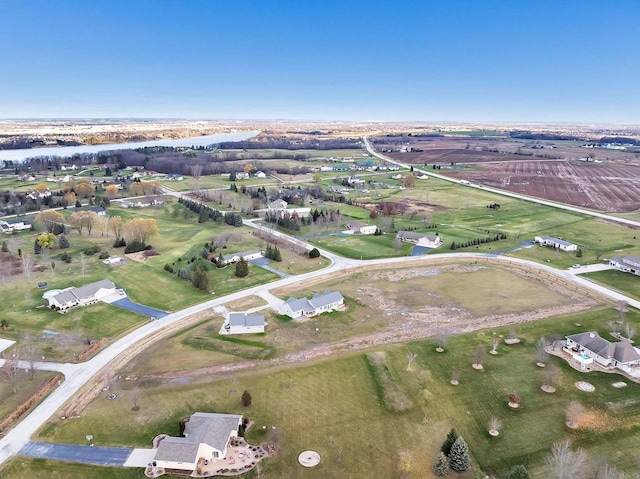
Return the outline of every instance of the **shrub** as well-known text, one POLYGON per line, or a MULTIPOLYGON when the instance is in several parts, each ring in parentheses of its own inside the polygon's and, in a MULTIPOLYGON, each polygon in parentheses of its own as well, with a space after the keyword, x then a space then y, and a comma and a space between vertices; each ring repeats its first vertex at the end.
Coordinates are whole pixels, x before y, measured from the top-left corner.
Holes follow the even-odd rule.
POLYGON ((308 254, 310 258, 316 258, 320 257, 320 253, 318 249, 314 247, 312 250, 310 250, 308 254))
POLYGON ((447 458, 443 452, 440 452, 436 458, 435 462, 433 466, 433 472, 436 476, 441 477, 445 477, 448 473, 450 468, 449 466, 449 462, 447 458))
POLYGON ((451 469, 457 472, 464 472, 470 468, 470 458, 469 453, 468 446, 465 440, 460 435, 456 440, 451 448, 449 456, 449 461, 451 469))
POLYGON ((458 437, 457 433, 455 429, 451 429, 441 447, 441 452, 443 452, 445 456, 449 456, 452 447, 458 437))
POLYGON ((125 247, 127 244, 124 238, 116 238, 113 245, 114 248, 123 247, 125 247))
POLYGON ((71 263, 72 259, 70 255, 66 252, 62 254, 61 259, 63 262, 67 263, 71 263))
POLYGON ((142 242, 136 241, 134 241, 126 245, 125 250, 125 254, 138 252, 150 249, 151 247, 142 242))
POLYGON ((507 473, 506 479, 530 479, 530 476, 527 469, 524 465, 518 465, 514 467, 507 473))
POLYGON ((245 390, 242 395, 241 398, 241 405, 244 407, 248 407, 250 406, 252 402, 252 398, 250 392, 247 390, 245 390))
POLYGON ((99 252, 101 250, 100 246, 96 245, 93 246, 84 250, 83 253, 88 256, 90 256, 94 254, 99 252))
POLYGON ((108 251, 104 250, 100 253, 99 258, 100 259, 106 259, 110 256, 108 251))

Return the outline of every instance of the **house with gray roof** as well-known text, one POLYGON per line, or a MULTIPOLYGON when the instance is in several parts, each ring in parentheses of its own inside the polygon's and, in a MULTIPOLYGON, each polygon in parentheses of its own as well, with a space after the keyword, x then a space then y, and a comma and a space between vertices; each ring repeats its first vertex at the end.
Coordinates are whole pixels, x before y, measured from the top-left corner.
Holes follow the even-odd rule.
POLYGON ((233 253, 227 253, 229 254, 222 253, 223 259, 224 264, 226 265, 238 262, 242 257, 246 261, 259 258, 263 256, 262 251, 258 249, 254 249, 256 250, 251 250, 233 253))
POLYGON ((227 321, 224 323, 220 333, 223 334, 235 334, 258 333, 264 333, 266 323, 264 315, 254 314, 247 314, 243 312, 234 312, 229 313, 227 321))
POLYGON ((567 241, 562 239, 548 236, 537 236, 534 238, 534 242, 535 242, 542 246, 552 247, 564 251, 577 251, 578 247, 576 244, 567 241))
POLYGON ((196 469, 198 462, 202 459, 206 461, 224 459, 227 453, 230 439, 238 436, 238 431, 242 424, 242 415, 197 412, 190 416, 184 426, 184 432, 182 437, 165 436, 158 444, 154 460, 156 467, 191 475, 196 469))
POLYGON ((116 288, 113 282, 107 279, 88 284, 78 288, 74 287, 70 287, 62 290, 58 293, 52 296, 47 297, 48 307, 63 313, 76 306, 82 306, 96 303, 105 297, 116 292, 116 288))
POLYGON ((431 248, 436 248, 443 243, 442 239, 438 233, 433 234, 417 233, 419 232, 401 230, 396 234, 396 238, 404 242, 412 243, 422 247, 431 248))
POLYGON ((631 341, 624 339, 618 342, 611 342, 603 338, 596 332, 585 332, 566 336, 567 344, 567 351, 572 353, 575 359, 582 364, 590 359, 605 367, 610 367, 617 368, 628 373, 634 368, 640 366, 640 352, 632 345, 631 341))
POLYGON ((293 297, 284 302, 280 309, 280 314, 288 316, 294 319, 302 319, 306 317, 310 317, 327 312, 338 310, 343 308, 344 304, 344 298, 339 291, 326 291, 323 293, 317 293, 311 299, 301 298, 300 299, 293 297))
POLYGON ((627 255, 623 257, 621 256, 614 256, 610 259, 609 263, 617 269, 621 271, 629 273, 640 276, 640 257, 632 255, 627 255))

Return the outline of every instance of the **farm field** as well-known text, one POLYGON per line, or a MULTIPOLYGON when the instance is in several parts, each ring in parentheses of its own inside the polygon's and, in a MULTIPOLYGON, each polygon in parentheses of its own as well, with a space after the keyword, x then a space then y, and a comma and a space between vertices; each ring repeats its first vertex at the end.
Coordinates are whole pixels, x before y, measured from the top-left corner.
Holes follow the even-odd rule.
MULTIPOLYGON (((203 377, 198 381, 150 383, 139 389, 141 411, 131 412, 131 382, 117 387, 118 400, 97 399, 74 421, 51 420, 38 434, 38 440, 82 444, 88 427, 99 445, 148 447, 152 438, 159 433, 178 434, 178 420, 195 411, 213 411, 245 414, 256 422, 246 437, 250 443, 275 442, 281 447, 277 455, 264 461, 263 475, 277 477, 295 477, 301 470, 295 459, 301 450, 316 449, 323 459, 319 467, 305 472, 305 478, 347 477, 360 478, 396 476, 401 453, 410 456, 413 467, 407 477, 431 478, 431 464, 448 430, 453 426, 469 443, 474 462, 490 473, 502 473, 511 466, 527 461, 533 477, 547 477, 543 461, 553 443, 568 438, 591 454, 603 454, 632 477, 640 471, 633 452, 640 446, 640 409, 636 399, 640 386, 632 383, 619 390, 610 386, 621 377, 602 373, 581 373, 570 368, 559 358, 551 357, 546 364, 558 367, 560 382, 554 395, 539 390, 544 370, 536 367, 533 346, 540 336, 571 334, 592 329, 606 337, 605 322, 618 314, 612 309, 596 309, 586 312, 520 325, 516 332, 522 343, 510 346, 499 343, 497 356, 486 355, 483 372, 471 369, 475 350, 481 346, 487 353, 495 336, 501 340, 509 334, 506 326, 451 337, 444 353, 436 353, 433 341, 419 341, 403 345, 371 348, 385 353, 394 379, 414 404, 403 413, 388 413, 363 353, 348 353, 341 357, 274 369, 254 368, 246 373, 203 377), (571 400, 579 400, 587 409, 587 419, 576 432, 569 433, 564 425, 564 411, 571 400), (487 421, 495 415, 504 423, 499 437, 493 439, 487 432, 487 421), (507 407, 507 395, 516 390, 523 400, 516 411, 507 407), (254 401, 248 409, 239 405, 240 391, 250 390, 254 401), (595 393, 580 392, 573 384, 584 379, 595 385, 595 393), (460 386, 454 387, 449 382, 453 370, 460 370, 460 386), (411 371, 407 371, 407 355, 412 352, 418 354, 411 371)), ((629 313, 626 318, 636 326, 640 319, 636 313, 629 313)), ((64 466, 51 463, 52 473, 64 466)))

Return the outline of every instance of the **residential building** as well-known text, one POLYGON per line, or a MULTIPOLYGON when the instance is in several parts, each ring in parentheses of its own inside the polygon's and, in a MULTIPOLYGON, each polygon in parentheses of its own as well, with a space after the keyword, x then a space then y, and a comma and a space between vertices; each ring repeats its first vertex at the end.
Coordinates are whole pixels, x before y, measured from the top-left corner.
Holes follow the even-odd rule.
POLYGON ((6 234, 10 234, 21 231, 26 230, 30 230, 32 226, 30 222, 22 219, 11 219, 9 220, 0 220, 0 231, 6 234))
POLYGON ((351 221, 346 223, 347 230, 351 231, 357 234, 364 234, 362 235, 374 234, 378 229, 376 225, 369 225, 365 223, 358 221, 351 221))
POLYGON ((264 315, 253 314, 249 315, 242 312, 233 312, 229 314, 228 319, 224 324, 220 334, 235 334, 258 333, 264 333, 266 324, 264 315))
POLYGON ((586 365, 592 360, 605 367, 612 367, 617 368, 628 373, 634 368, 640 365, 640 352, 632 345, 631 341, 624 339, 618 342, 611 342, 599 336, 598 332, 585 332, 566 336, 567 343, 566 348, 581 365, 586 365))
POLYGON ((47 306, 62 313, 63 313, 76 306, 82 306, 96 303, 105 297, 116 292, 116 288, 113 282, 107 279, 83 286, 79 288, 72 287, 62 290, 57 294, 47 298, 48 304, 47 306))
POLYGON ((280 314, 288 316, 293 319, 297 319, 307 317, 311 317, 316 315, 341 309, 344 305, 344 299, 340 292, 336 291, 326 291, 322 293, 315 294, 312 299, 303 298, 299 299, 292 297, 285 301, 280 310, 280 314))
POLYGON ((230 264, 238 262, 242 257, 247 261, 259 258, 263 256, 262 251, 258 249, 254 249, 256 250, 251 250, 233 253, 227 253, 221 252, 224 260, 224 264, 230 264))
POLYGON ((410 231, 401 230, 396 234, 396 238, 404 242, 412 243, 422 247, 431 248, 436 248, 440 246, 443 242, 441 238, 438 233, 432 234, 427 234, 410 231))
POLYGON ((614 256, 610 259, 609 263, 617 269, 621 271, 629 273, 640 276, 640 257, 632 255, 627 255, 623 257, 621 256, 614 256))
POLYGON ((190 416, 184 426, 184 433, 182 437, 167 436, 161 439, 158 445, 154 461, 156 467, 184 474, 192 474, 196 469, 199 460, 216 460, 225 458, 229 447, 230 439, 238 436, 238 431, 242 424, 242 415, 197 412, 190 416))
POLYGON ((575 251, 579 248, 577 245, 569 242, 562 239, 553 237, 545 236, 535 236, 534 241, 542 246, 546 246, 551 247, 564 251, 575 251))
POLYGON ((254 177, 262 179, 267 178, 267 174, 261 171, 256 171, 253 175, 254 177))

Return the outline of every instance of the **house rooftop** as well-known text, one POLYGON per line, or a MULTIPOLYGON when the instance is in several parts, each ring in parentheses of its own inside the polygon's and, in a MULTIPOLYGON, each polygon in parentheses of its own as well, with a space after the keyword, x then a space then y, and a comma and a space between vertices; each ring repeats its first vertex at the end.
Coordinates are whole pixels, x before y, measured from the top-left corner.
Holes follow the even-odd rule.
POLYGON ((412 239, 419 239, 425 237, 426 235, 422 233, 401 230, 397 232, 396 238, 403 238, 401 237, 412 239))
POLYGON ((92 296, 101 289, 110 289, 115 288, 114 283, 108 279, 104 279, 97 282, 91 283, 78 288, 72 287, 62 291, 62 292, 52 298, 61 304, 78 299, 88 298, 92 296))
POLYGON ((243 326, 247 327, 254 326, 265 326, 265 319, 264 315, 248 315, 244 313, 238 313, 229 313, 229 326, 243 326))
POLYGON ((540 236, 543 240, 547 241, 551 241, 557 244, 564 246, 571 246, 574 244, 572 243, 562 239, 548 236, 540 236))

